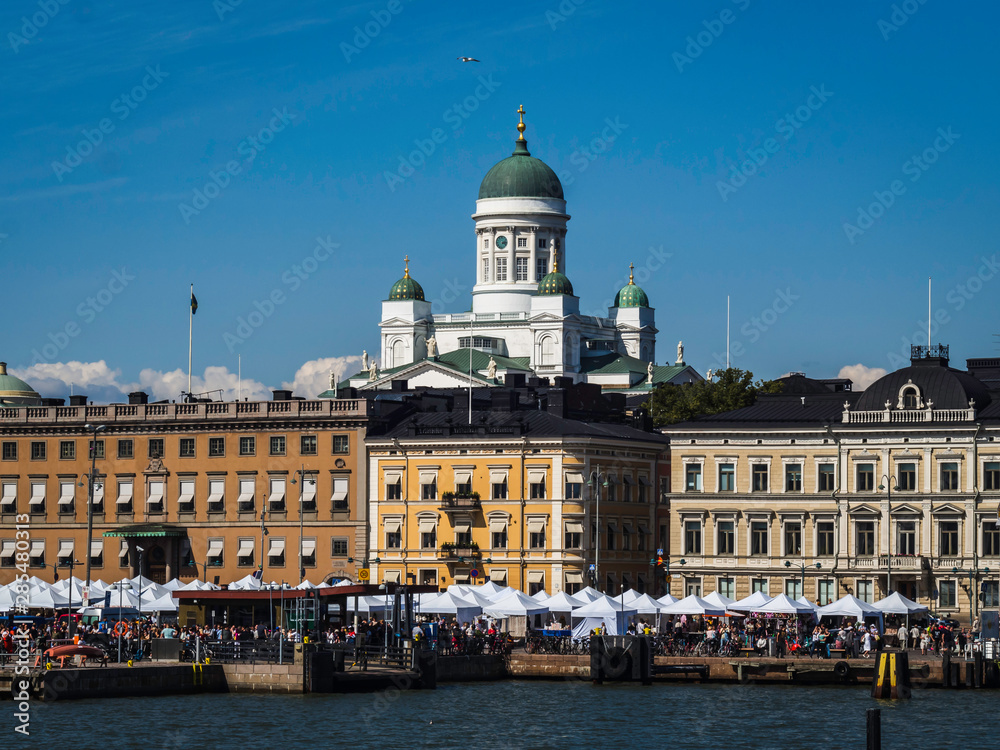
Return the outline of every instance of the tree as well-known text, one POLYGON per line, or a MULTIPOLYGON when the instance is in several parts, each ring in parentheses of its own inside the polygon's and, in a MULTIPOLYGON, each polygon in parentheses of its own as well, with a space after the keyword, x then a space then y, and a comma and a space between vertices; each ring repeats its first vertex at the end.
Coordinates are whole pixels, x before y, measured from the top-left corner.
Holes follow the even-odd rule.
POLYGON ((753 373, 735 367, 718 371, 717 380, 679 385, 663 384, 655 389, 646 405, 656 426, 662 426, 742 408, 752 405, 760 393, 780 393, 784 385, 779 381, 753 381, 753 373))

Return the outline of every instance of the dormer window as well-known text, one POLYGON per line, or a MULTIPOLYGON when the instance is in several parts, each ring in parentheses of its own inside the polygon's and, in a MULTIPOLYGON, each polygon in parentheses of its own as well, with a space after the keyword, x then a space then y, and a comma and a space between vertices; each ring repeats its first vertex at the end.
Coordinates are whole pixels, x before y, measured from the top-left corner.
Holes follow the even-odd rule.
MULTIPOLYGON (((921 395, 920 390, 910 379, 906 384, 901 387, 898 393, 898 398, 896 408, 909 410, 924 409, 925 405, 921 395)), ((887 409, 890 402, 887 401, 887 409)))
POLYGON ((917 407, 918 396, 915 388, 906 388, 903 392, 903 409, 916 409, 917 407))

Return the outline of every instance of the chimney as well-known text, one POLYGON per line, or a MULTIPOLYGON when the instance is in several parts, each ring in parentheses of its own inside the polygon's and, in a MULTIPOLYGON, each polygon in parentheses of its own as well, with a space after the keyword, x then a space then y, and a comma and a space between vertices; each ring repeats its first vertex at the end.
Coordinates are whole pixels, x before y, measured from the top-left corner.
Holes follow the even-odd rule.
POLYGON ((292 392, 291 390, 275 389, 273 392, 273 401, 291 401, 292 392))
POLYGON ((513 373, 509 372, 505 374, 504 382, 506 386, 511 388, 524 387, 526 382, 526 377, 524 373, 513 373))
POLYGON ((129 404, 134 405, 143 405, 148 404, 148 396, 145 392, 137 391, 129 394, 129 404))
POLYGON ((7 373, 7 363, 5 362, 0 362, 0 375, 6 375, 7 373))
POLYGON ((546 411, 556 416, 565 418, 567 415, 566 390, 552 387, 547 393, 547 398, 546 411))
POLYGON ((69 397, 70 406, 87 406, 87 395, 77 394, 69 397))
POLYGON ((508 388, 496 388, 490 390, 491 400, 491 410, 495 412, 511 412, 516 411, 518 402, 518 395, 516 391, 508 388))

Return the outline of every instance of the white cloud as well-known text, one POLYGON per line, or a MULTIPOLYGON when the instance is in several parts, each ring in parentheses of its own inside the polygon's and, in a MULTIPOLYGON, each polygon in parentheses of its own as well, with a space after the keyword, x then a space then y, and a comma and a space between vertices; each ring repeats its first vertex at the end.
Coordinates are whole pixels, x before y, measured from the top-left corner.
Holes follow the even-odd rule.
POLYGON ((838 378, 850 378, 853 382, 855 391, 861 391, 865 389, 874 382, 887 374, 886 370, 882 368, 870 368, 859 363, 857 364, 842 367, 838 374, 838 378))
MULTIPOLYGON (((40 363, 23 369, 11 369, 11 373, 26 381, 44 397, 65 398, 71 393, 83 393, 94 403, 124 402, 132 391, 146 391, 151 401, 180 400, 188 388, 187 373, 180 369, 165 372, 147 368, 139 373, 138 381, 128 381, 119 369, 111 369, 104 360, 94 362, 40 363)), ((240 397, 251 400, 270 400, 273 387, 251 378, 241 378, 226 367, 210 366, 201 374, 192 374, 191 392, 216 400, 232 401, 240 397)), ((353 372, 360 367, 360 356, 322 358, 306 362, 299 367, 292 381, 282 383, 281 387, 292 390, 295 395, 311 399, 329 388, 331 370, 339 382, 347 371, 353 372)))

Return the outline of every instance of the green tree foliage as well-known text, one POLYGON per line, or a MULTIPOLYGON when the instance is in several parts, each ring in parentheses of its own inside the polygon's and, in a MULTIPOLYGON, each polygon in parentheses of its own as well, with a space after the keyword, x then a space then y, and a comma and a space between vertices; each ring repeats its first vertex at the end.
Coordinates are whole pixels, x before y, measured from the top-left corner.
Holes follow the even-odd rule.
POLYGON ((662 426, 742 408, 753 404, 759 393, 779 393, 784 385, 779 381, 753 381, 753 373, 735 367, 718 371, 717 378, 712 381, 680 385, 665 384, 655 388, 647 405, 655 426, 662 426))

